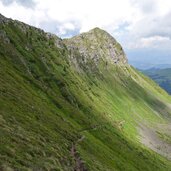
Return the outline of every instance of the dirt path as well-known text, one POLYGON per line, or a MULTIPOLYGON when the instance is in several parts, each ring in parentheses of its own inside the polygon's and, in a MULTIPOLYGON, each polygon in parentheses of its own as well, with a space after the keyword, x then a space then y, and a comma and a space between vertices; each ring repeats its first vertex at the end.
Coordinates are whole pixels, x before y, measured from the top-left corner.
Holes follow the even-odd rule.
MULTIPOLYGON (((79 155, 77 150, 76 147, 78 144, 82 142, 85 138, 84 134, 83 136, 82 134, 81 138, 80 138, 76 141, 72 143, 71 150, 70 149, 71 155, 73 158, 75 162, 74 171, 87 171, 86 167, 85 166, 83 161, 79 155)), ((100 129, 104 127, 106 125, 93 125, 87 128, 85 128, 79 131, 82 132, 94 130, 100 129)))
POLYGON ((83 141, 85 137, 83 136, 74 143, 72 143, 71 150, 71 155, 73 158, 75 162, 74 171, 87 171, 87 170, 84 165, 84 163, 78 153, 76 149, 76 147, 78 144, 79 143, 83 141))
MULTIPOLYGON (((140 139, 141 143, 145 145, 154 151, 162 155, 170 160, 171 160, 171 144, 168 143, 161 138, 159 136, 156 132, 157 131, 153 128, 151 128, 143 124, 140 124, 138 130, 140 135, 140 139)), ((171 128, 170 126, 166 125, 164 126, 167 127, 167 126, 171 128)))
POLYGON ((101 125, 93 125, 87 128, 85 128, 79 131, 82 132, 95 130, 99 129, 97 130, 101 129, 107 125, 108 124, 105 124, 101 125))

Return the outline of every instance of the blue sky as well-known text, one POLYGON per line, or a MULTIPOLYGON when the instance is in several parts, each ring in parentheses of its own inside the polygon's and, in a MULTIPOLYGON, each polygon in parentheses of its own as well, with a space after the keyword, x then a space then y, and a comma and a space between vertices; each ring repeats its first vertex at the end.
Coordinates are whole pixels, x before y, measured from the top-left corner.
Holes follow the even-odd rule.
POLYGON ((54 33, 63 38, 73 36, 80 33, 85 32, 95 27, 99 27, 107 31, 115 37, 122 45, 126 52, 129 59, 131 60, 138 59, 140 62, 149 60, 161 63, 163 58, 163 63, 171 63, 171 0, 97 0, 0 0, 0 12, 7 17, 19 20, 34 26, 42 28, 46 31, 54 33))

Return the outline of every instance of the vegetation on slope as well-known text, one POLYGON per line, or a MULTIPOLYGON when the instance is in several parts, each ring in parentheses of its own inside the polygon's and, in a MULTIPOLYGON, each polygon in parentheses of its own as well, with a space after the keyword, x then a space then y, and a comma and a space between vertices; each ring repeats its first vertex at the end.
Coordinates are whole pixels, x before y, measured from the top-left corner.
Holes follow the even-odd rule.
POLYGON ((80 169, 97 171, 102 170, 140 170, 153 171, 151 170, 169 171, 171 167, 171 162, 139 143, 138 134, 136 127, 141 122, 145 121, 152 124, 157 123, 166 123, 170 118, 171 113, 167 104, 171 99, 165 92, 147 78, 143 77, 135 70, 128 65, 122 66, 116 64, 108 63, 106 68, 106 62, 102 58, 96 66, 91 58, 87 62, 88 67, 85 66, 81 59, 84 58, 77 50, 71 53, 58 37, 42 32, 43 31, 16 21, 8 20, 5 22, 1 22, 0 28, 1 32, 0 41, 0 119, 0 162, 1 170, 13 169, 16 170, 76 170, 80 169))

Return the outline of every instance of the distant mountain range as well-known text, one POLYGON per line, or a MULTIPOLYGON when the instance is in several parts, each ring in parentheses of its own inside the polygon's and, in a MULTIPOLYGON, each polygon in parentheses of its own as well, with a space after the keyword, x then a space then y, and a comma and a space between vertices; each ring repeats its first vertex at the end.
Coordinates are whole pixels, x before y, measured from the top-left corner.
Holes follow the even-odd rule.
POLYGON ((161 64, 150 63, 142 61, 129 60, 129 64, 130 64, 136 68, 142 70, 150 70, 151 68, 154 69, 162 69, 171 68, 171 64, 163 64, 165 63, 161 64))
MULTIPOLYGON (((152 79, 157 83, 170 94, 171 94, 171 67, 169 68, 163 69, 159 69, 163 67, 161 66, 160 66, 158 67, 152 68, 147 70, 143 70, 141 71, 152 79)), ((168 65, 167 65, 165 66, 170 66, 168 65)))
POLYGON ((157 68, 162 69, 167 68, 171 68, 171 56, 170 52, 156 50, 152 49, 154 50, 126 50, 126 53, 128 57, 129 64, 130 64, 136 68, 143 70, 145 70, 153 68, 157 68))

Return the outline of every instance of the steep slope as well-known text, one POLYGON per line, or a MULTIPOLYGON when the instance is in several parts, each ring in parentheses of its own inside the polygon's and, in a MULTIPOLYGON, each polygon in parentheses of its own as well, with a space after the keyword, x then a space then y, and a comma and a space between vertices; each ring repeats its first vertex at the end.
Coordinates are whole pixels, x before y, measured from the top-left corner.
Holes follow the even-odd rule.
MULTIPOLYGON (((170 108, 171 98, 153 82, 134 69, 127 64, 127 60, 121 46, 109 34, 102 30, 97 28, 67 40, 63 40, 54 35, 52 35, 41 30, 27 25, 23 23, 0 16, 0 108, 0 134, 2 138, 0 140, 0 162, 1 170, 67 170, 103 170, 140 170, 145 171, 160 170, 166 171, 171 169, 171 162, 165 158, 166 154, 162 151, 152 150, 141 144, 139 129, 143 126, 150 129, 159 130, 159 123, 167 126, 170 121, 171 112, 170 108)), ((169 141, 169 134, 160 129, 160 137, 163 142, 169 141)))
POLYGON ((162 69, 150 68, 152 69, 141 71, 152 79, 164 89, 170 94, 171 94, 171 68, 162 69))

